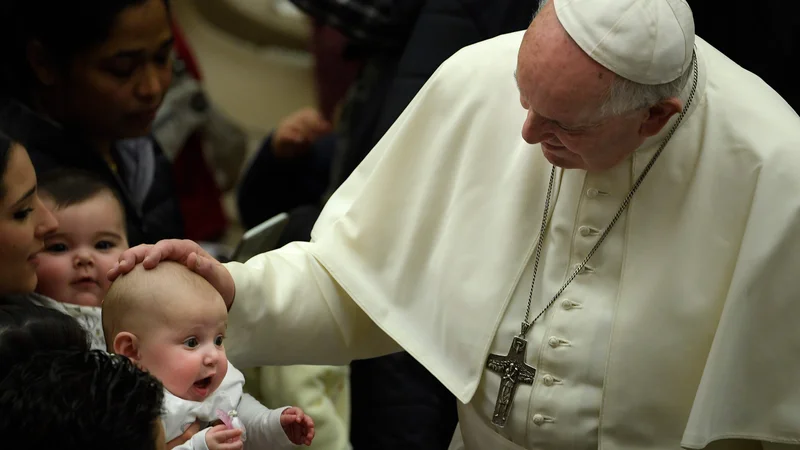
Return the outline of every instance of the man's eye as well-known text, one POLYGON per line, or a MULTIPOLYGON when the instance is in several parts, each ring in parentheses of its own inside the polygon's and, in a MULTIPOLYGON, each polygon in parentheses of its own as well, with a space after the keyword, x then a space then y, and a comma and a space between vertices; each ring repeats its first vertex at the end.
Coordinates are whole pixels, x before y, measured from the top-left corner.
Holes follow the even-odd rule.
POLYGON ((570 128, 560 125, 559 124, 559 128, 568 133, 576 133, 581 131, 582 130, 574 128, 570 128))
POLYGON ((197 339, 198 338, 193 337, 189 338, 184 341, 184 345, 189 348, 193 348, 198 347, 199 343, 197 339))

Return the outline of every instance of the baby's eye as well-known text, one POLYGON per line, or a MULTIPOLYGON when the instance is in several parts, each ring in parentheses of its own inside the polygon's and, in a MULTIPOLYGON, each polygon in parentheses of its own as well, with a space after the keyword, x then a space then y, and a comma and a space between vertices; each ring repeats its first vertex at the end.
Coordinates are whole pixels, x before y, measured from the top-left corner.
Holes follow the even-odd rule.
POLYGON ((45 250, 50 253, 62 253, 67 251, 68 249, 66 245, 62 243, 53 243, 55 244, 46 245, 45 250))
POLYGON ((220 335, 215 338, 215 345, 218 346, 222 346, 224 338, 224 336, 220 335))
POLYGON ((193 348, 198 347, 199 343, 196 337, 192 337, 190 338, 189 338, 184 341, 184 345, 189 348, 193 348))
POLYGON ((112 242, 104 240, 100 241, 95 244, 95 248, 99 250, 108 250, 114 248, 116 245, 112 242))

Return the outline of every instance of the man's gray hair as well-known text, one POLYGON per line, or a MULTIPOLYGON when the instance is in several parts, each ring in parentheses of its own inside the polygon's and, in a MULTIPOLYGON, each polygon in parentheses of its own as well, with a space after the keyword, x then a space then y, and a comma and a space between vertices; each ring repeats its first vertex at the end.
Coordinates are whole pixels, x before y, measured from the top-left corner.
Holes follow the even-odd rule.
POLYGON ((652 107, 662 101, 672 97, 679 97, 689 78, 692 73, 692 64, 677 79, 663 84, 651 85, 641 84, 627 79, 615 74, 605 99, 600 109, 600 113, 603 117, 619 115, 639 109, 652 107))
MULTIPOLYGON (((615 116, 640 109, 652 107, 662 101, 672 97, 678 97, 687 83, 692 71, 692 64, 677 79, 663 84, 653 85, 640 84, 620 76, 614 73, 612 81, 600 110, 601 117, 615 116)), ((533 16, 535 18, 549 0, 540 0, 539 5, 533 16)))

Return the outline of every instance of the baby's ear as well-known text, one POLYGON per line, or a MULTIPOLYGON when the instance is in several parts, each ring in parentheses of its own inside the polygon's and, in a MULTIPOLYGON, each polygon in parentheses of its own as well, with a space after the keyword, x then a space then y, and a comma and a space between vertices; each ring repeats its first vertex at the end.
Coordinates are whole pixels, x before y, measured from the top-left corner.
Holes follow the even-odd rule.
POLYGON ((120 332, 115 336, 113 343, 113 353, 124 356, 135 362, 140 361, 138 347, 139 346, 138 339, 135 335, 129 332, 120 332))

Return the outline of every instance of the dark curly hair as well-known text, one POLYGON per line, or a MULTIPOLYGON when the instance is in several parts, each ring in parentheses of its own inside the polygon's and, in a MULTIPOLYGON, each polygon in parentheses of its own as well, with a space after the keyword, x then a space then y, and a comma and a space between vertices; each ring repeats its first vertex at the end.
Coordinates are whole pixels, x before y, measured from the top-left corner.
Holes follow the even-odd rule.
MULTIPOLYGON (((67 68, 75 56, 95 45, 102 43, 108 38, 118 15, 126 8, 144 3, 148 0, 84 0, 76 1, 54 0, 1 0, 0 5, 0 17, 8 18, 0 29, 0 60, 4 62, 0 67, 0 98, 13 97, 28 103, 31 89, 36 83, 27 58, 27 48, 31 42, 38 41, 51 57, 58 58, 55 62, 67 68)), ((169 0, 164 0, 165 5, 169 8, 169 0)))
POLYGON ((88 351, 90 348, 88 336, 78 322, 71 317, 59 311, 35 304, 27 296, 2 296, 0 300, 0 380, 17 364, 24 361, 37 352, 55 350, 67 350, 88 351))
POLYGON ((0 436, 24 436, 25 449, 50 450, 56 448, 81 449, 153 450, 156 446, 156 426, 160 417, 163 398, 163 387, 154 377, 136 367, 126 358, 94 350, 86 351, 63 350, 38 353, 22 364, 16 365, 0 383, 0 436))

